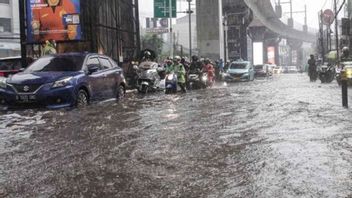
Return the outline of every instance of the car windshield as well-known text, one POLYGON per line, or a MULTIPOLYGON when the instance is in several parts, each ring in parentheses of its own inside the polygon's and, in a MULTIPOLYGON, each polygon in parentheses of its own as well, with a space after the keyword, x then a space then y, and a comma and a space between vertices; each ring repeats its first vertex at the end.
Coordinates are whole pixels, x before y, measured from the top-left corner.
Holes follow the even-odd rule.
POLYGON ((249 66, 249 64, 247 63, 232 63, 230 67, 230 69, 247 69, 249 66))
POLYGON ((0 70, 17 70, 21 68, 21 59, 11 59, 7 60, 0 60, 0 70))
POLYGON ((84 59, 84 56, 76 55, 66 55, 64 56, 60 56, 56 57, 52 56, 43 57, 39 59, 30 66, 26 71, 27 72, 58 72, 62 71, 67 72, 77 71, 81 70, 84 59))

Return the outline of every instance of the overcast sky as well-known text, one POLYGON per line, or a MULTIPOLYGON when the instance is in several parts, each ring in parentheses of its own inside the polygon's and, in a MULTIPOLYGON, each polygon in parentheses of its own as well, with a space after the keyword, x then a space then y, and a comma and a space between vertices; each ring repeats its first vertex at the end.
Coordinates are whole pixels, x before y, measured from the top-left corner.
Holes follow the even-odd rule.
MULTIPOLYGON (((292 0, 293 4, 293 11, 302 11, 304 10, 304 6, 306 3, 308 14, 307 18, 308 22, 308 25, 315 28, 318 28, 318 11, 322 9, 327 9, 327 8, 331 9, 333 8, 332 4, 333 0, 292 0)), ((141 22, 143 22, 145 17, 153 17, 153 4, 154 0, 139 0, 140 8, 140 12, 141 22)), ((187 4, 186 0, 177 0, 178 11, 183 10, 183 11, 187 9, 187 4)), ((294 20, 302 24, 304 23, 304 14, 294 14, 294 20)), ((283 12, 288 12, 289 10, 289 4, 284 4, 283 7, 283 12)), ((290 1, 288 0, 281 0, 281 2, 290 1)), ((273 3, 278 0, 271 0, 273 3)), ((343 0, 338 0, 339 3, 343 0)), ((178 14, 178 16, 184 16, 179 14, 178 14)), ((195 4, 194 2, 193 0, 193 4, 195 4)))

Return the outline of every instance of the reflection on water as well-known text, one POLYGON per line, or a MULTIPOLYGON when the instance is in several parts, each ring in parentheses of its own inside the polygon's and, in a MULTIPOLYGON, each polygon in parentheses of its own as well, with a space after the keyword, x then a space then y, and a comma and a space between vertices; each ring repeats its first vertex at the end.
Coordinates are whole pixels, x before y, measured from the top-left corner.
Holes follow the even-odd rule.
POLYGON ((335 83, 329 84, 309 83, 305 75, 283 75, 269 80, 260 80, 248 83, 220 84, 211 89, 191 91, 186 94, 168 95, 157 93, 144 96, 132 93, 121 103, 109 100, 92 105, 85 109, 63 110, 46 112, 25 110, 0 115, 0 197, 71 197, 183 197, 349 197, 351 190, 351 151, 352 124, 350 123, 351 111, 340 108, 339 88, 335 83))

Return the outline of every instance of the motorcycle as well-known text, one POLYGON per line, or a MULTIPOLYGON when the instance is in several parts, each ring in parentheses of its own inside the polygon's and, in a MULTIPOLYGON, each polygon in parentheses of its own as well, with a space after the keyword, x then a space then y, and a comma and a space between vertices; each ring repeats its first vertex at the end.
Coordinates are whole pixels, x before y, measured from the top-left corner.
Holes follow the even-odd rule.
POLYGON ((199 70, 199 72, 194 72, 188 75, 188 88, 191 89, 202 89, 206 88, 208 83, 207 84, 208 79, 207 75, 201 75, 199 70))
POLYGON ((330 83, 334 80, 336 73, 335 75, 336 70, 335 72, 335 67, 334 67, 330 65, 322 65, 319 70, 319 78, 322 84, 323 83, 330 83))
POLYGON ((165 94, 167 94, 176 93, 177 91, 177 75, 174 73, 169 73, 171 74, 167 74, 165 80, 165 94))
POLYGON ((141 93, 145 94, 149 92, 152 92, 157 91, 162 89, 161 85, 161 81, 160 74, 162 71, 156 62, 143 62, 139 65, 138 70, 137 88, 139 93, 141 93))

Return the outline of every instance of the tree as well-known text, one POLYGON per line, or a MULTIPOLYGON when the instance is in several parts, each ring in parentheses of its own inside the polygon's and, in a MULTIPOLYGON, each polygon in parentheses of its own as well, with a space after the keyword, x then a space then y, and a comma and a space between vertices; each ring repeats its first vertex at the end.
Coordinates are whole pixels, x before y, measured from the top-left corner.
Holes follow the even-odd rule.
POLYGON ((141 41, 142 49, 148 49, 152 50, 157 54, 155 55, 160 56, 164 42, 162 38, 155 34, 146 34, 144 37, 143 35, 141 41))

